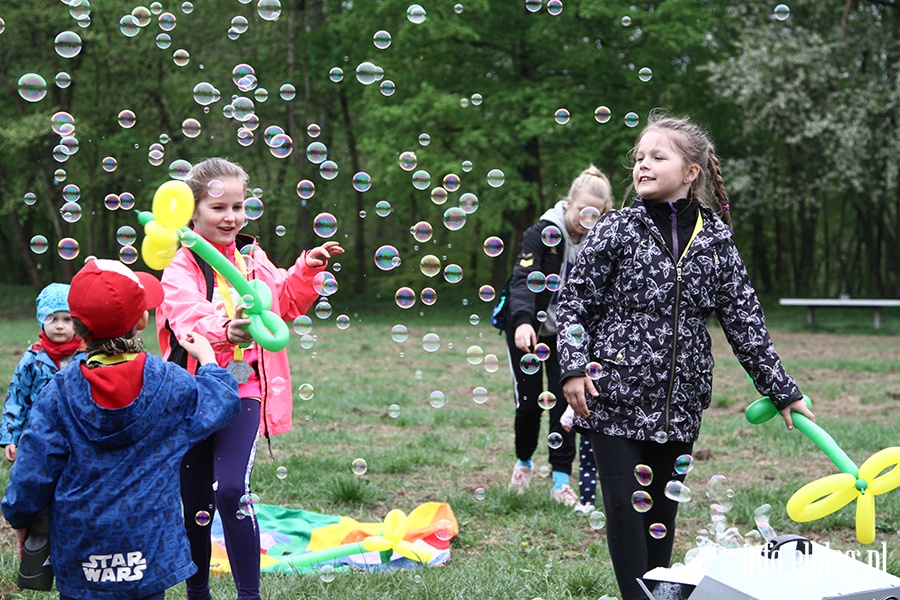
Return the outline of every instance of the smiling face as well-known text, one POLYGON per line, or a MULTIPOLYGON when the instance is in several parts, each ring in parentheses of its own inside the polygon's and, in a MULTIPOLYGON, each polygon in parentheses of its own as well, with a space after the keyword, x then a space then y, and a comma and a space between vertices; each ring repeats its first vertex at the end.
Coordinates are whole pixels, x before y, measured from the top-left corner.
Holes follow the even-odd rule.
POLYGON ((225 177, 218 180, 222 186, 212 186, 215 193, 221 195, 211 196, 208 192, 203 195, 197 204, 192 219, 194 226, 194 231, 210 242, 220 246, 227 246, 233 241, 245 222, 244 203, 244 186, 241 180, 236 177, 225 177))
POLYGON ((635 153, 635 162, 633 168, 633 185, 638 194, 645 200, 665 202, 674 202, 687 195, 691 184, 696 178, 700 168, 697 164, 687 164, 681 153, 674 146, 671 133, 656 129, 646 132, 642 137, 635 153))
POLYGON ((66 311, 58 311, 51 314, 43 324, 43 329, 45 333, 53 342, 61 344, 71 341, 75 335, 74 328, 70 312, 66 311))

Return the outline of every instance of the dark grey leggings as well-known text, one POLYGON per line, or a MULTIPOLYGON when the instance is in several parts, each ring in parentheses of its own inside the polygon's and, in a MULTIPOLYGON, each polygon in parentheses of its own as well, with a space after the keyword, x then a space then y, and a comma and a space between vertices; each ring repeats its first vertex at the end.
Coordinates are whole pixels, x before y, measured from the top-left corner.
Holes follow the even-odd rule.
POLYGON ((255 516, 249 511, 240 511, 240 499, 250 492, 250 475, 253 466, 260 418, 260 403, 257 399, 241 398, 241 413, 225 427, 206 438, 190 449, 183 459, 181 467, 181 487, 185 524, 193 559, 198 568, 197 573, 186 581, 187 596, 191 600, 210 600, 209 577, 211 551, 210 526, 204 521, 197 523, 197 512, 206 511, 211 517, 217 510, 222 518, 226 548, 237 591, 238 600, 260 600, 260 536, 255 516))
POLYGON ((646 595, 635 581, 652 568, 669 566, 672 552, 678 503, 665 497, 664 492, 667 482, 674 479, 684 481, 684 475, 675 475, 674 464, 678 456, 691 453, 693 443, 668 442, 663 445, 653 441, 639 441, 592 432, 589 437, 594 454, 606 517, 606 537, 610 556, 623 600, 645 599, 646 595), (637 512, 632 505, 632 494, 639 489, 648 492, 653 500, 652 508, 644 513, 637 512), (634 471, 637 464, 643 464, 652 468, 653 476, 651 484, 645 487, 638 483, 634 471), (650 524, 661 523, 668 529, 666 535, 659 540, 649 534, 650 524))

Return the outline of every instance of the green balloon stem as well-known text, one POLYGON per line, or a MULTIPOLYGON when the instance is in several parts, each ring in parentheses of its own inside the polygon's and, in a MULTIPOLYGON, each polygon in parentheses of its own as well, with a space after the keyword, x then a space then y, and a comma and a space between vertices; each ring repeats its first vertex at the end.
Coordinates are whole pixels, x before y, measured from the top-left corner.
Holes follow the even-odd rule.
POLYGON ((842 472, 858 477, 858 468, 855 464, 826 431, 810 420, 805 415, 795 412, 791 414, 794 426, 802 432, 814 442, 842 472))
POLYGON ((346 544, 314 552, 301 554, 282 560, 291 566, 297 568, 312 567, 318 564, 338 559, 344 557, 365 552, 362 541, 350 544, 346 544))
POLYGON ((855 486, 857 490, 863 493, 867 490, 868 484, 864 479, 857 479, 855 486))
MULTIPOLYGON (((858 477, 858 468, 855 464, 826 431, 801 413, 793 411, 792 418, 794 426, 803 433, 819 447, 838 468, 842 472, 858 477)), ((763 397, 752 403, 745 411, 745 415, 749 422, 756 424, 762 424, 780 413, 768 397, 763 397)), ((811 408, 811 400, 804 395, 803 399, 807 406, 811 408)))

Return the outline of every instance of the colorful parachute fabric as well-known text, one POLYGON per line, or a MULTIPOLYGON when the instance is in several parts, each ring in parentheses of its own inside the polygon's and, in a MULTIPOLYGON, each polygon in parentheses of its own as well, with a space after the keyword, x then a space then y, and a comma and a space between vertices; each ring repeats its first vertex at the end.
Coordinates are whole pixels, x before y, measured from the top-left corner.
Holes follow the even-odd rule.
MULTIPOLYGON (((404 531, 393 533, 402 537, 396 544, 402 544, 401 553, 393 549, 382 552, 364 549, 363 544, 389 537, 387 522, 361 523, 349 517, 335 516, 259 503, 254 507, 260 530, 261 572, 266 573, 301 573, 314 571, 323 564, 370 571, 413 568, 442 565, 450 559, 450 540, 458 534, 458 524, 449 503, 429 502, 418 506, 401 522, 404 531), (417 555, 418 561, 407 557, 417 555), (328 557, 322 561, 317 557, 328 557)), ((212 573, 230 573, 221 521, 217 514, 212 524, 212 573)))

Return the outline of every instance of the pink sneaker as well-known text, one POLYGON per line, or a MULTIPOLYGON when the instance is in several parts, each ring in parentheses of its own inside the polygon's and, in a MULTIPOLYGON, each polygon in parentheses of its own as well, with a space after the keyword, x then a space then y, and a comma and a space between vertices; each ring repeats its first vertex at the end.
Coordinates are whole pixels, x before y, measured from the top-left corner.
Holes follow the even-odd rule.
POLYGON ((551 498, 555 501, 563 504, 568 507, 574 506, 578 501, 578 496, 568 484, 565 484, 557 489, 551 490, 551 498))
POLYGON ((529 489, 534 470, 535 469, 518 465, 514 467, 511 481, 509 487, 510 490, 515 490, 520 494, 529 489))

